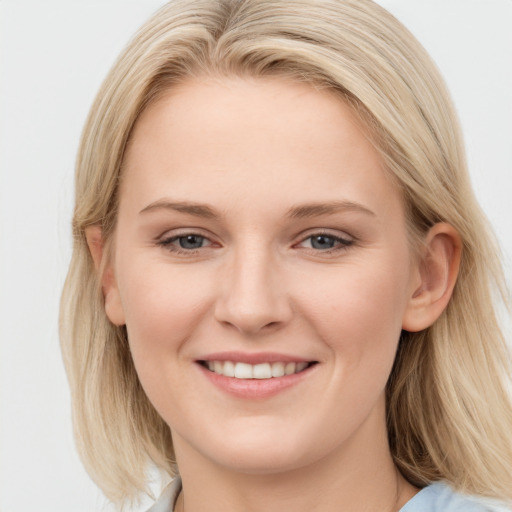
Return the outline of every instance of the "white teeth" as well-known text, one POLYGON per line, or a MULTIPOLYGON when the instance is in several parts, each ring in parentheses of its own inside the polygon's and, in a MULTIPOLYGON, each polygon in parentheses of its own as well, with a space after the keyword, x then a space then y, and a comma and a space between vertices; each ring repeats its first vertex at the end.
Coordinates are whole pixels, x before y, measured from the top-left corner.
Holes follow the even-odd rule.
POLYGON ((227 377, 235 377, 235 365, 234 363, 230 361, 225 361, 227 362, 224 362, 223 370, 222 374, 227 377))
POLYGON ((267 379, 275 377, 281 377, 301 372, 308 367, 308 362, 301 362, 297 363, 293 362, 283 363, 285 362, 263 363, 253 365, 246 363, 239 362, 235 363, 231 361, 207 361, 206 364, 209 370, 223 376, 232 377, 239 379, 267 379))
POLYGON ((271 366, 272 377, 281 377, 285 375, 285 367, 284 363, 278 362, 277 363, 273 363, 271 366))
MULTIPOLYGON (((253 373, 252 369, 253 369, 252 365, 245 363, 241 363, 239 362, 235 364, 234 371, 234 377, 240 379, 249 379, 253 378, 253 373)), ((215 373, 221 373, 219 372, 215 371, 217 372, 215 373)))
POLYGON ((268 379, 272 377, 271 368, 270 364, 268 363, 261 363, 263 364, 258 364, 253 366, 253 378, 258 379, 268 379))

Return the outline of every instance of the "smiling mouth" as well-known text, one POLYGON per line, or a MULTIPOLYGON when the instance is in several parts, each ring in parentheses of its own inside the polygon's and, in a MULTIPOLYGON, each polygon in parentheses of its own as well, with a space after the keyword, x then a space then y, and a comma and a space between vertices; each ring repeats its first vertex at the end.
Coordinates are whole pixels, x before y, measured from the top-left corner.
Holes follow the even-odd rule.
POLYGON ((199 364, 216 374, 237 379, 269 379, 288 376, 300 373, 318 363, 316 361, 308 362, 269 362, 252 365, 247 363, 228 361, 199 361, 199 364))

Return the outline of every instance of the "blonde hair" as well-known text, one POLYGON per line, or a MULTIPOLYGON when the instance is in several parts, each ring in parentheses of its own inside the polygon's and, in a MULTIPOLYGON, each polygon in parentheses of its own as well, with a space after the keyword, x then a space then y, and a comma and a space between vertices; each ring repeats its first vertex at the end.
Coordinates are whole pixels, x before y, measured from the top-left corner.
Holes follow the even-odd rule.
POLYGON ((341 100, 349 102, 364 122, 389 171, 402 191, 408 214, 412 240, 415 245, 435 222, 444 221, 454 226, 462 238, 463 252, 459 278, 447 309, 433 326, 419 333, 403 332, 387 390, 388 431, 391 450, 397 467, 410 482, 420 487, 437 480, 446 480, 460 491, 512 501, 512 406, 507 387, 511 374, 510 359, 497 317, 497 304, 508 302, 497 245, 471 190, 458 122, 443 81, 424 49, 393 16, 369 0, 175 0, 164 7, 142 27, 114 65, 98 94, 85 127, 78 156, 76 174, 76 203, 73 220, 74 250, 61 302, 61 332, 62 348, 71 386, 77 444, 86 468, 108 497, 119 503, 146 489, 149 462, 172 475, 177 472, 169 428, 156 412, 141 388, 130 356, 125 328, 112 325, 106 317, 99 281, 84 235, 87 226, 100 225, 108 244, 116 224, 118 186, 125 149, 134 125, 141 112, 170 88, 192 77, 217 76, 283 76, 339 92, 341 100))

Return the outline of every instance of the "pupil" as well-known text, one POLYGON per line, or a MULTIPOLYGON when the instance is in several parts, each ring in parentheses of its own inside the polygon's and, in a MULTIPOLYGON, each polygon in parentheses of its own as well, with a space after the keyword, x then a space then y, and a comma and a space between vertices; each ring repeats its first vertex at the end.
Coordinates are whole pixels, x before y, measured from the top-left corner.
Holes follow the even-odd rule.
POLYGON ((202 247, 203 237, 194 235, 187 235, 189 236, 180 237, 179 241, 180 245, 181 248, 188 249, 193 249, 202 247))
POLYGON ((334 239, 331 237, 323 235, 319 235, 312 238, 312 247, 316 249, 321 249, 332 248, 334 245, 334 239))

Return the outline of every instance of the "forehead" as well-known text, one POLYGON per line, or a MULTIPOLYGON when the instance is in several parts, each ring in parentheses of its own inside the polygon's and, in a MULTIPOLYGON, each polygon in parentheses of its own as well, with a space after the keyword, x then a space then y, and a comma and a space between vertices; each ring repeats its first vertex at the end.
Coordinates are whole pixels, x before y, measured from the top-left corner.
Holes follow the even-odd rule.
POLYGON ((277 78, 209 78, 190 80, 171 90, 143 112, 135 125, 125 159, 121 196, 136 195, 142 207, 165 193, 178 194, 202 201, 210 200, 221 193, 226 207, 241 194, 247 202, 258 200, 262 195, 280 201, 340 200, 344 195, 355 201, 374 195, 377 190, 390 192, 384 202, 397 198, 380 158, 361 123, 351 107, 330 91, 317 89, 309 84, 277 78))
POLYGON ((353 108, 341 99, 341 95, 333 90, 281 77, 248 77, 217 77, 191 78, 170 89, 147 107, 139 117, 130 138, 129 154, 133 152, 133 147, 148 142, 142 139, 150 137, 156 142, 162 138, 153 139, 159 134, 166 136, 161 128, 174 129, 176 134, 189 141, 191 135, 198 136, 215 133, 215 144, 223 137, 239 143, 245 132, 252 129, 253 143, 271 144, 277 135, 289 134, 289 141, 300 133, 303 137, 326 138, 330 133, 335 137, 340 136, 336 129, 343 122, 351 127, 356 135, 366 137, 366 131, 354 113, 353 108), (246 129, 242 131, 233 131, 233 127, 241 122, 246 129), (255 140, 253 135, 259 135, 255 140))

